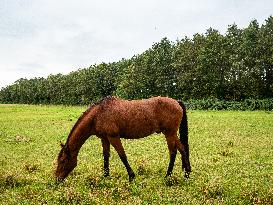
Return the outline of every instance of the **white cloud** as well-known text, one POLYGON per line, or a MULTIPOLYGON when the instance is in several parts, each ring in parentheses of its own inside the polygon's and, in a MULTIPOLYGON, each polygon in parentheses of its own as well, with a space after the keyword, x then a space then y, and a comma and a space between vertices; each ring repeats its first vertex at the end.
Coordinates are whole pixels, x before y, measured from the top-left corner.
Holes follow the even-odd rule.
POLYGON ((212 27, 224 33, 228 24, 236 23, 241 27, 245 27, 252 19, 256 19, 261 23, 272 14, 273 4, 268 0, 254 1, 239 0, 241 1, 227 0, 218 1, 214 0, 200 1, 172 0, 168 1, 158 0, 140 0, 136 1, 128 0, 115 0, 111 1, 101 0, 90 1, 86 0, 73 1, 69 0, 48 1, 36 0, 0 0, 0 87, 7 85, 20 78, 26 78, 46 76, 52 73, 67 73, 82 67, 87 67, 95 63, 115 61, 124 57, 128 58, 143 51, 164 37, 174 40, 182 38, 186 35, 191 36, 195 33, 204 33, 207 28, 212 27))

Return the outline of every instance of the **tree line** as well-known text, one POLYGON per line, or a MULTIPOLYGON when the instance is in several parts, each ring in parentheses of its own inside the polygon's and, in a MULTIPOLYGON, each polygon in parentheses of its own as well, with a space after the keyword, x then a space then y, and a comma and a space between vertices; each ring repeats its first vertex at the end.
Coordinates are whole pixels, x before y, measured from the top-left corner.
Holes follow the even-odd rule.
POLYGON ((186 37, 173 42, 165 38, 154 44, 148 50, 129 59, 123 59, 117 62, 96 64, 70 73, 66 75, 61 74, 51 75, 46 78, 20 79, 11 85, 1 89, 0 94, 0 102, 7 103, 50 104, 67 104, 71 105, 82 104, 89 104, 109 95, 116 95, 128 99, 138 99, 161 95, 185 100, 214 99, 232 101, 241 101, 247 99, 262 99, 273 98, 273 19, 271 15, 261 26, 255 19, 245 28, 240 28, 235 24, 228 26, 226 33, 222 34, 217 30, 210 28, 203 34, 197 33, 190 38, 186 37))

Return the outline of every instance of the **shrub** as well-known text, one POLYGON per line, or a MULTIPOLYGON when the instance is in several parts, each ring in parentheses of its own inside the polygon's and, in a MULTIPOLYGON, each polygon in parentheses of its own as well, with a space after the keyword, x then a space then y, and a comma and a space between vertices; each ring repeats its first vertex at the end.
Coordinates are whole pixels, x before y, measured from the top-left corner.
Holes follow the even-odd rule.
POLYGON ((265 99, 261 100, 257 99, 247 99, 243 101, 237 102, 239 101, 229 101, 213 99, 212 99, 190 100, 185 103, 188 109, 197 110, 264 110, 269 111, 273 110, 273 100, 272 98, 270 99, 265 99))

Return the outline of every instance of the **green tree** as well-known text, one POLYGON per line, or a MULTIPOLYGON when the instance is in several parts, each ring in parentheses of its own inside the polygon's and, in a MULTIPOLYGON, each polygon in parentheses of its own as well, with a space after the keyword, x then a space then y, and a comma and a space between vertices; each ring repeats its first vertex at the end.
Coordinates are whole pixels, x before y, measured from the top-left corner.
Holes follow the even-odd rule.
POLYGON ((198 62, 197 69, 198 74, 197 76, 198 88, 198 94, 200 98, 216 98, 220 99, 224 98, 224 94, 226 90, 227 84, 225 77, 227 71, 229 67, 228 62, 228 57, 225 50, 226 42, 224 37, 216 30, 210 28, 207 30, 205 38, 204 46, 201 50, 197 58, 198 62))
POLYGON ((187 37, 177 42, 174 48, 173 57, 173 65, 175 70, 177 74, 176 73, 177 81, 176 79, 177 87, 177 91, 176 95, 178 99, 193 99, 198 98, 200 90, 203 90, 199 85, 199 79, 201 79, 200 73, 197 68, 198 68, 198 63, 197 59, 200 53, 203 48, 205 40, 204 36, 199 34, 195 34, 192 40, 187 37))
POLYGON ((241 54, 242 52, 242 65, 243 65, 242 69, 242 73, 241 80, 244 86, 242 90, 243 90, 243 93, 242 98, 261 98, 262 84, 261 77, 263 74, 263 72, 260 65, 260 54, 261 56, 260 50, 258 45, 259 37, 259 25, 257 21, 258 20, 253 20, 246 29, 243 30, 242 39, 241 54))
POLYGON ((242 43, 242 30, 238 28, 236 24, 231 24, 228 28, 225 38, 226 38, 226 51, 228 56, 228 60, 229 68, 227 72, 226 79, 228 83, 228 86, 226 92, 225 99, 232 100, 240 100, 244 94, 243 94, 245 89, 243 81, 241 80, 243 75, 244 75, 243 58, 241 51, 242 43))
POLYGON ((263 90, 262 95, 263 98, 272 98, 273 96, 273 17, 271 16, 267 19, 265 24, 261 26, 259 38, 259 42, 258 42, 261 55, 260 56, 260 63, 262 75, 261 77, 262 79, 263 90))
POLYGON ((155 43, 152 47, 140 55, 132 57, 132 62, 124 72, 125 72, 122 77, 122 81, 118 87, 117 93, 123 97, 130 98, 145 98, 153 96, 162 95, 167 95, 171 96, 175 93, 176 77, 176 73, 172 64, 173 45, 167 38, 163 38, 159 43, 155 43))

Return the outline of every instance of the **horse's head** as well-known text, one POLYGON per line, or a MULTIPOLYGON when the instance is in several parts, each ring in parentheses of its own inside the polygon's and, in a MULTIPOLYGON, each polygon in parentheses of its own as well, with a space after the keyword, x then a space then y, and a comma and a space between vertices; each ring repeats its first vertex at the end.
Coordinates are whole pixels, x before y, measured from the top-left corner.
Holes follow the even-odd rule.
POLYGON ((62 148, 58 156, 57 163, 57 170, 56 168, 55 175, 57 180, 60 181, 64 180, 68 175, 77 165, 77 160, 75 156, 74 159, 71 155, 70 151, 67 145, 63 145, 61 142, 61 146, 62 148))

